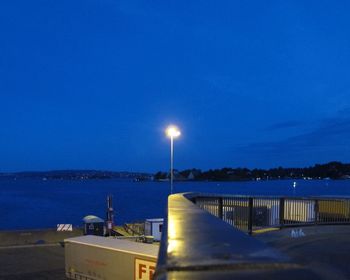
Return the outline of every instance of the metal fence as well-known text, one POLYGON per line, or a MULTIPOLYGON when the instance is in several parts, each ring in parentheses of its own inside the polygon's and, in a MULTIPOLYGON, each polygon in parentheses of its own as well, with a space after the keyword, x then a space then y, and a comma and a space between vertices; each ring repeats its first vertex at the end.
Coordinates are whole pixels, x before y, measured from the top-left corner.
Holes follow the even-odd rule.
POLYGON ((323 224, 350 224, 350 198, 323 198, 283 197, 257 197, 240 196, 198 195, 191 198, 192 201, 201 208, 220 218, 226 222, 239 229, 251 233, 256 230, 266 228, 295 226, 323 224))

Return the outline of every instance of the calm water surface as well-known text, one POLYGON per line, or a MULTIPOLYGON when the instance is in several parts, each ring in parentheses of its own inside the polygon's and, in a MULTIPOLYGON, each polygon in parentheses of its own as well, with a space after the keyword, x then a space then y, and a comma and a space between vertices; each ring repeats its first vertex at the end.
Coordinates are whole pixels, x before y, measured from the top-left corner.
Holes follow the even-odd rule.
MULTIPOLYGON (((15 229, 54 228, 59 223, 70 223, 74 225, 81 225, 82 218, 89 214, 93 214, 105 218, 106 196, 111 193, 114 198, 114 204, 117 224, 134 221, 142 221, 147 218, 154 218, 163 217, 165 212, 167 197, 169 193, 169 182, 133 182, 125 180, 102 180, 70 181, 52 180, 44 181, 37 179, 0 179, 0 230, 15 229)), ((175 183, 174 192, 195 192, 250 195, 325 196, 350 196, 350 180, 343 180, 335 181, 329 180, 297 181, 297 187, 293 188, 293 181, 287 180, 275 180, 277 181, 243 182, 189 182, 175 183)))

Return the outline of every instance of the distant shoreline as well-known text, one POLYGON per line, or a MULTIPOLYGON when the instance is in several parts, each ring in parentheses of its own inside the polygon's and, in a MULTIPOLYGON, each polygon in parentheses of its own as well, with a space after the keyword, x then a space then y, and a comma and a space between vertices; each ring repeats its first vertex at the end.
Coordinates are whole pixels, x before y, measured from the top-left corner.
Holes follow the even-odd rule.
MULTIPOLYGON (((302 179, 307 180, 350 179, 350 164, 333 161, 325 164, 316 164, 312 167, 296 168, 285 168, 281 167, 269 169, 227 168, 215 169, 211 169, 204 171, 194 168, 181 171, 174 169, 174 181, 207 181, 211 182, 220 181, 251 181, 288 180, 297 180, 302 179)), ((121 172, 97 170, 53 170, 51 171, 33 171, 0 173, 0 178, 18 179, 25 178, 33 178, 45 180, 97 180, 120 179, 129 179, 136 182, 151 181, 168 181, 171 173, 160 171, 154 174, 142 172, 129 172, 125 171, 121 172)))
POLYGON ((29 178, 47 180, 89 180, 96 179, 100 180, 111 179, 124 179, 147 178, 151 178, 152 176, 151 174, 138 172, 117 172, 109 171, 87 170, 58 170, 56 171, 46 171, 24 172, 4 173, 0 173, 0 178, 19 179, 25 178, 29 178))
MULTIPOLYGON (((181 171, 174 170, 174 176, 176 180, 211 181, 260 181, 288 179, 293 180, 303 179, 307 180, 334 179, 350 179, 350 165, 335 161, 324 164, 317 164, 311 167, 297 168, 285 168, 281 167, 269 169, 264 169, 232 168, 210 169, 206 171, 203 171, 199 169, 189 169, 181 171)), ((155 180, 163 180, 169 178, 169 173, 160 171, 154 175, 155 180)))

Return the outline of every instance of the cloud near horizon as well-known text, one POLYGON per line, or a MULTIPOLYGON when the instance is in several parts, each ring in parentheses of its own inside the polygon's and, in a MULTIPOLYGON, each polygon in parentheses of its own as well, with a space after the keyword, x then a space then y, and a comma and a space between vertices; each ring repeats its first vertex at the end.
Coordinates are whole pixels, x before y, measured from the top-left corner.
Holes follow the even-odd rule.
MULTIPOLYGON (((278 164, 283 166, 290 165, 295 165, 300 166, 307 159, 308 164, 322 163, 335 160, 344 161, 348 161, 350 154, 350 115, 344 116, 330 118, 322 120, 318 126, 311 131, 277 141, 256 142, 241 147, 237 149, 237 153, 255 158, 254 163, 260 165, 264 165, 264 161, 271 162, 271 158, 278 164)), ((271 129, 288 128, 302 124, 291 122, 285 123, 277 124, 270 127, 271 129)))
POLYGON ((273 131, 283 129, 293 128, 298 127, 305 125, 305 122, 293 120, 289 121, 288 121, 276 123, 265 128, 264 131, 273 131))

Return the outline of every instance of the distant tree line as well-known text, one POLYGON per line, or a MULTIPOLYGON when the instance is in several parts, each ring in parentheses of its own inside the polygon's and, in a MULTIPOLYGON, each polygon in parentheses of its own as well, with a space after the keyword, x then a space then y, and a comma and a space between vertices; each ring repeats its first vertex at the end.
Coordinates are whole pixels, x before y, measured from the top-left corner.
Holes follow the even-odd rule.
POLYGON ((100 179, 139 179, 137 180, 151 179, 152 175, 147 173, 133 172, 118 172, 110 171, 88 170, 54 170, 52 171, 23 172, 7 173, 0 173, 0 177, 19 178, 32 178, 52 180, 84 180, 95 179, 93 180, 100 179))
MULTIPOLYGON (((327 178, 334 179, 350 179, 350 164, 342 164, 344 163, 334 161, 324 164, 317 164, 311 167, 299 168, 285 168, 281 167, 269 169, 259 169, 237 168, 210 169, 206 171, 203 171, 199 169, 187 169, 182 171, 174 170, 174 176, 176 180, 220 181, 232 181, 255 180, 286 179, 323 179, 327 178)), ((154 175, 154 180, 165 180, 169 178, 169 173, 160 171, 154 175)))

